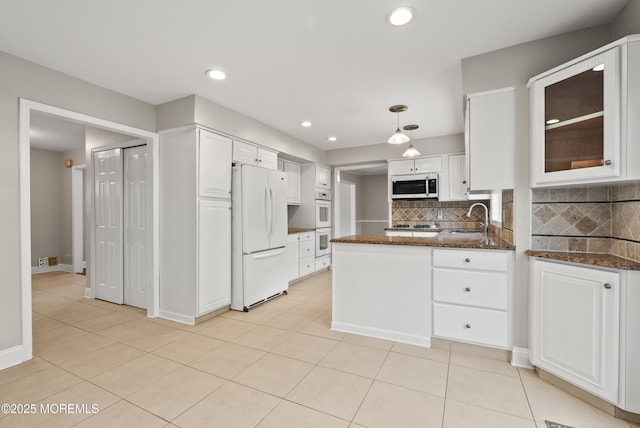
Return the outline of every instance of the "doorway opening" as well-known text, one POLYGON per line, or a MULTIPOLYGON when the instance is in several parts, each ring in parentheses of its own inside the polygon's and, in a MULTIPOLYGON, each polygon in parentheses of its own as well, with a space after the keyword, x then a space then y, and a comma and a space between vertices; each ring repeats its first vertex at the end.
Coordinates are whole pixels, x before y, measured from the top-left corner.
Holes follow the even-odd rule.
MULTIPOLYGON (((144 130, 35 102, 30 100, 20 99, 19 151, 20 167, 20 240, 22 316, 22 338, 21 361, 32 359, 32 320, 31 284, 32 262, 31 233, 31 123, 33 115, 44 115, 61 121, 75 123, 100 132, 126 135, 129 141, 113 144, 106 144, 99 149, 123 149, 132 145, 131 140, 137 141, 134 145, 145 147, 144 168, 144 185, 148 196, 145 210, 137 212, 144 219, 145 235, 145 256, 146 263, 142 264, 147 274, 144 302, 138 304, 147 310, 147 316, 156 317, 159 311, 159 224, 158 219, 159 207, 157 186, 153 184, 158 182, 158 134, 144 130)), ((95 231, 93 227, 84 228, 79 222, 74 222, 74 239, 73 262, 69 265, 74 272, 82 265, 82 255, 86 254, 87 284, 84 297, 95 297, 96 269, 95 231), (80 251, 82 241, 86 242, 84 250, 80 251)), ((80 174, 84 175, 85 193, 89 198, 82 198, 74 203, 72 209, 78 215, 90 225, 95 224, 94 193, 95 189, 91 162, 84 168, 79 167, 71 173, 83 183, 80 174), (84 207, 80 206, 80 202, 84 202, 84 207)), ((93 159, 94 147, 85 146, 86 159, 93 159)))

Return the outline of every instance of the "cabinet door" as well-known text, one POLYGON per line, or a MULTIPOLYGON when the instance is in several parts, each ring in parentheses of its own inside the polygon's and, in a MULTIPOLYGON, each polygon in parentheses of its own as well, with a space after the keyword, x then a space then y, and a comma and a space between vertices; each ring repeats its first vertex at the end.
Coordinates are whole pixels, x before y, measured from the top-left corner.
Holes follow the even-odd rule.
POLYGON ((318 188, 327 189, 331 189, 331 172, 330 168, 320 165, 316 165, 316 187, 318 188))
POLYGON ((206 197, 217 197, 230 198, 231 183, 232 143, 231 139, 201 129, 198 134, 199 152, 198 156, 199 178, 199 195, 206 197))
POLYGON ((287 195, 287 203, 290 205, 299 205, 301 202, 301 170, 300 165, 292 162, 284 161, 283 163, 284 171, 287 175, 287 184, 288 188, 287 195))
POLYGON ((618 398, 619 313, 620 283, 619 273, 583 267, 533 260, 532 279, 530 341, 530 357, 533 364, 598 396, 615 403, 618 398))
POLYGON ((620 142, 620 89, 619 48, 614 48, 534 81, 531 86, 532 114, 531 120, 532 140, 532 185, 543 185, 549 183, 567 183, 601 181, 605 178, 619 177, 621 173, 620 142))
POLYGON ((442 171, 442 157, 438 156, 436 157, 419 158, 414 160, 414 172, 422 174, 423 173, 436 173, 442 171))
POLYGON ((484 191, 508 189, 514 188, 515 138, 515 94, 514 87, 482 93, 468 95, 467 100, 465 140, 465 153, 468 170, 466 175, 469 182, 469 190, 474 191, 484 191))
POLYGON ((450 155, 448 160, 449 164, 449 200, 467 200, 467 185, 464 172, 465 162, 465 154, 459 154, 457 155, 450 155))
POLYGON ((287 277, 288 281, 291 281, 299 277, 299 234, 295 233, 296 234, 289 234, 285 250, 286 257, 287 277))
POLYGON ((258 149, 256 146, 242 142, 233 140, 233 161, 236 162, 246 164, 257 165, 258 157, 258 149))
POLYGON ((276 170, 278 169, 278 164, 277 153, 272 151, 266 150, 261 148, 257 148, 257 165, 264 168, 276 170))
POLYGON ((402 175, 413 174, 415 165, 414 160, 406 160, 388 161, 388 175, 392 176, 395 175, 402 175))
POLYGON ((201 200, 199 204, 198 233, 198 294, 197 311, 199 315, 218 309, 230 304, 231 300, 231 211, 230 202, 201 200))

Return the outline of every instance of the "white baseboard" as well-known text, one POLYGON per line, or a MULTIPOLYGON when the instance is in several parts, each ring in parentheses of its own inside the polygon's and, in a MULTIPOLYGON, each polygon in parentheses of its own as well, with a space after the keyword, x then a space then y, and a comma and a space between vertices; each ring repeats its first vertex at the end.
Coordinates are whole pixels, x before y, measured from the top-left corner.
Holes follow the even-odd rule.
POLYGON ((331 330, 382 339, 409 344, 429 348, 431 345, 431 338, 388 330, 361 326, 347 323, 335 322, 331 322, 331 330))
POLYGON ((19 364, 25 361, 24 358, 24 350, 22 345, 19 345, 0 351, 0 370, 2 370, 19 364))
POLYGON ((189 325, 195 325, 195 318, 167 311, 160 310, 158 316, 160 318, 189 325))
POLYGON ((90 287, 85 287, 84 297, 87 298, 94 298, 93 289, 90 287))
POLYGON ((39 274, 46 273, 50 272, 63 271, 71 273, 74 273, 72 265, 66 264, 57 264, 59 265, 42 267, 33 266, 31 269, 31 274, 39 274))
POLYGON ((527 348, 514 347, 512 351, 512 360, 511 362, 512 366, 517 367, 531 369, 535 368, 531 364, 529 360, 529 352, 527 348))

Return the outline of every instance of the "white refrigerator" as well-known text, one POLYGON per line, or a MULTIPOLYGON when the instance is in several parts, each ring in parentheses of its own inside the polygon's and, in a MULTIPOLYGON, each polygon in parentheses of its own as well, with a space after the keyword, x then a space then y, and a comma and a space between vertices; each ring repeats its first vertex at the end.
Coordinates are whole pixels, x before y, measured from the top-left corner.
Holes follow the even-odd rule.
POLYGON ((287 183, 285 173, 251 165, 238 165, 233 167, 232 180, 232 286, 231 309, 247 311, 252 307, 287 291, 288 283, 286 268, 285 247, 287 240, 287 183))

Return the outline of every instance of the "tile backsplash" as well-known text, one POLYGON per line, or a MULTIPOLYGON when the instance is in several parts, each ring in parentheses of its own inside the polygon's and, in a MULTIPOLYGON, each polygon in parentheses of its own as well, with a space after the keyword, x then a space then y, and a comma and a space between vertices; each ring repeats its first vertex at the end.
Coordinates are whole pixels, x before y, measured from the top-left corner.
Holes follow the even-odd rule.
POLYGON ((422 224, 436 224, 443 228, 478 228, 484 221, 484 210, 481 208, 475 208, 472 212, 470 217, 466 216, 470 206, 475 202, 483 202, 490 208, 490 200, 474 201, 457 201, 447 202, 427 200, 421 200, 419 201, 394 201, 392 204, 392 224, 408 224, 411 226, 422 224), (442 210, 442 219, 438 219, 438 210, 442 210))
POLYGON ((611 254, 640 262, 640 182, 632 182, 605 186, 578 188, 535 189, 532 193, 532 234, 531 243, 532 249, 556 251, 583 252, 611 254))

